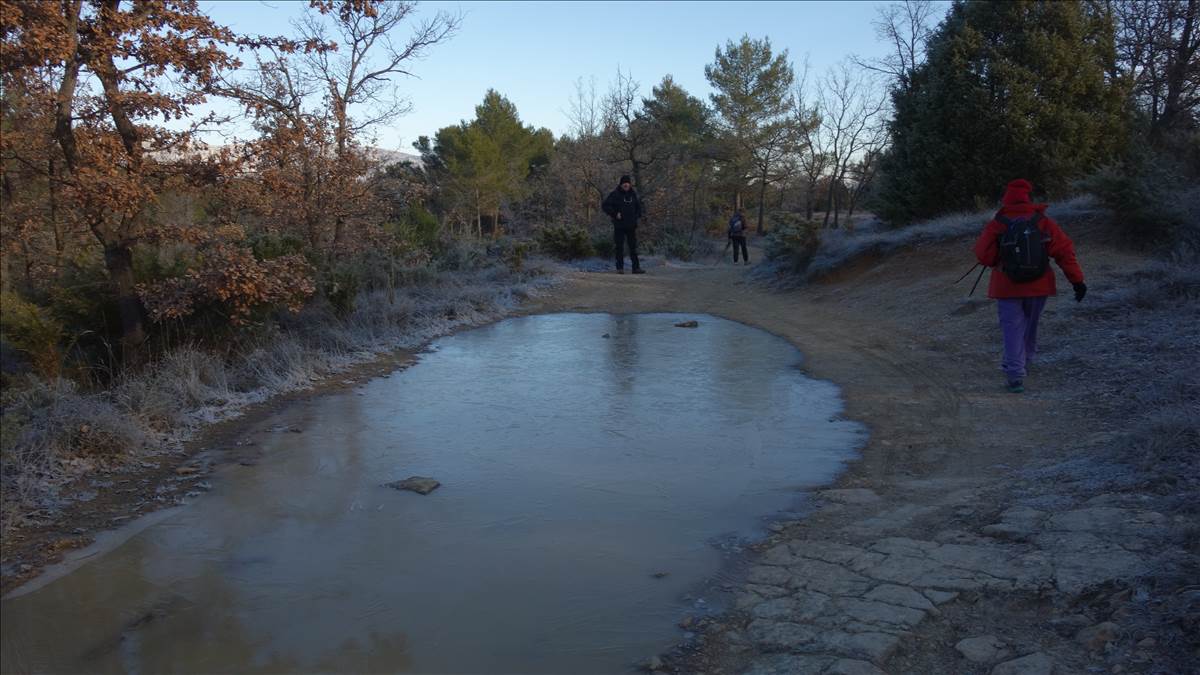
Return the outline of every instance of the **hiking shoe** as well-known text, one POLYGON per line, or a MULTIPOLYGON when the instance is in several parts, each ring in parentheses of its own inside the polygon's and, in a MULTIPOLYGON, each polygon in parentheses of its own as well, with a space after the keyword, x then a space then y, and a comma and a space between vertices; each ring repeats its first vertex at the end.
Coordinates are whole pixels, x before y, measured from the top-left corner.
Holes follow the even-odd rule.
POLYGON ((624 275, 624 271, 623 268, 616 268, 615 271, 615 273, 624 275))
POLYGON ((634 274, 645 274, 644 270, 640 268, 636 268, 632 270, 633 275, 634 274))
POLYGON ((1007 383, 1007 391, 1010 393, 1022 393, 1025 391, 1022 380, 1015 380, 1007 383))

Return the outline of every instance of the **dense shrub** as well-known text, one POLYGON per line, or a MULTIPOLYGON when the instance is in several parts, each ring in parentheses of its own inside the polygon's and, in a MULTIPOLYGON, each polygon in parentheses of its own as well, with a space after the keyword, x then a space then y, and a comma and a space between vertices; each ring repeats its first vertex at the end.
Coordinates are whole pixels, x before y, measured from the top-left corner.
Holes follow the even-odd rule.
POLYGON ((779 213, 772 216, 772 226, 764 244, 764 255, 767 260, 777 263, 783 272, 801 274, 806 271, 820 244, 820 224, 815 221, 808 221, 798 214, 779 213))
POLYGON ((615 246, 611 230, 606 229, 592 235, 591 241, 593 250, 596 256, 609 259, 613 258, 615 253, 615 246))
POLYGON ((59 374, 63 360, 60 345, 63 334, 63 325, 45 308, 28 302, 9 290, 0 293, 0 336, 7 345, 24 354, 35 371, 44 377, 54 377, 59 374))
POLYGON ((660 233, 657 239, 657 247, 666 257, 683 261, 690 261, 695 259, 699 253, 696 239, 685 232, 674 230, 667 230, 660 233))
POLYGON ((538 244, 541 251, 545 254, 561 260, 572 260, 591 257, 594 253, 591 239, 586 229, 581 227, 564 225, 553 225, 542 228, 538 233, 538 244))
POLYGON ((504 237, 493 242, 487 249, 488 256, 501 262, 511 271, 519 271, 523 269, 526 260, 533 251, 534 243, 528 240, 509 237, 504 237))

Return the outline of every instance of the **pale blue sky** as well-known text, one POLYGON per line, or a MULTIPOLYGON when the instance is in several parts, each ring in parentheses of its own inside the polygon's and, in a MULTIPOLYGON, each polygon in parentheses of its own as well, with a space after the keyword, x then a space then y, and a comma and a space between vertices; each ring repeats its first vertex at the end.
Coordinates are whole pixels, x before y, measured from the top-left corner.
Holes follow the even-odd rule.
MULTIPOLYGON (((787 49, 797 68, 807 55, 815 74, 851 54, 878 56, 886 49, 877 41, 871 23, 880 2, 447 2, 427 0, 419 5, 418 16, 430 16, 438 10, 464 13, 463 27, 453 40, 432 49, 427 57, 411 67, 418 77, 400 80, 400 91, 414 102, 413 112, 378 131, 378 146, 411 152, 411 144, 419 135, 431 135, 439 128, 473 117, 473 110, 490 86, 513 101, 526 124, 549 127, 557 136, 567 130, 566 111, 577 79, 595 76, 601 92, 613 78, 618 67, 633 74, 646 93, 668 73, 692 94, 706 99, 710 90, 703 72, 718 45, 746 34, 756 38, 768 36, 777 50, 787 49)), ((308 3, 295 0, 201 0, 201 7, 215 19, 239 32, 262 34, 291 33, 289 23, 308 3)))

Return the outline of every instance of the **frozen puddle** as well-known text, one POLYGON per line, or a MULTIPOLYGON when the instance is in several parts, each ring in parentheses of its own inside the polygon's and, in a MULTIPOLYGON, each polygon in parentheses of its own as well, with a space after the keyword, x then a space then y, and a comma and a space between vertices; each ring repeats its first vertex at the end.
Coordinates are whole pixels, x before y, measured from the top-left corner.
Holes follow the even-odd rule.
POLYGON ((59 579, 3 601, 2 671, 245 672, 621 672, 681 639, 675 622, 695 609, 705 581, 719 572, 724 554, 712 542, 761 534, 762 517, 794 505, 798 490, 828 482, 866 437, 860 425, 837 419, 842 406, 835 386, 803 377, 798 350, 768 333, 705 315, 558 314, 514 319, 439 340, 415 366, 352 391, 313 398, 263 422, 252 435, 264 455, 257 466, 227 465, 213 477, 214 491, 156 521, 59 579), (426 497, 380 486, 411 475, 434 476, 443 486, 426 497), (673 324, 693 318, 699 328, 676 328, 673 324), (296 426, 302 433, 270 432, 296 426))

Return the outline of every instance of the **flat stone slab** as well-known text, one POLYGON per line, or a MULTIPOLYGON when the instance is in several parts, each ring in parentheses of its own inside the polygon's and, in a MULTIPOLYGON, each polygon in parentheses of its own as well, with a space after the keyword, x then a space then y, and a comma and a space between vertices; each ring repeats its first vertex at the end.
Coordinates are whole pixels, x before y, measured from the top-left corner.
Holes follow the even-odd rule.
POLYGON ((385 486, 395 489, 412 491, 422 495, 427 495, 434 490, 440 487, 440 482, 431 478, 419 476, 413 476, 406 479, 385 484, 385 486))

